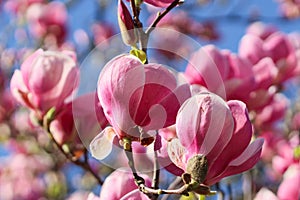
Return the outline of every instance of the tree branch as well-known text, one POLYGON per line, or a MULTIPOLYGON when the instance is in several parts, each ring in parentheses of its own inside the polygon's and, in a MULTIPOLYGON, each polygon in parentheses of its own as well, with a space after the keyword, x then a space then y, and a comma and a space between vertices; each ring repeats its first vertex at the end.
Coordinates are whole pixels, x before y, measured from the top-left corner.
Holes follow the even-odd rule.
POLYGON ((157 17, 156 17, 152 23, 146 31, 145 34, 148 35, 152 32, 157 25, 163 18, 166 15, 174 8, 182 2, 181 0, 174 0, 162 13, 158 13, 157 17))

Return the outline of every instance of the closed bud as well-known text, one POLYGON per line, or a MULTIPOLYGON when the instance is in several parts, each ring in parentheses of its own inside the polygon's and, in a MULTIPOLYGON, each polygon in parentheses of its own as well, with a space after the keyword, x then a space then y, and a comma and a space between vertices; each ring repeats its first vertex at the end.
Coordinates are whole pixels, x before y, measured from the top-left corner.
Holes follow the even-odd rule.
POLYGON ((136 30, 134 29, 134 25, 133 20, 129 11, 126 6, 123 2, 122 0, 119 0, 118 11, 118 21, 121 33, 122 38, 124 43, 129 46, 136 46, 137 38, 136 30))

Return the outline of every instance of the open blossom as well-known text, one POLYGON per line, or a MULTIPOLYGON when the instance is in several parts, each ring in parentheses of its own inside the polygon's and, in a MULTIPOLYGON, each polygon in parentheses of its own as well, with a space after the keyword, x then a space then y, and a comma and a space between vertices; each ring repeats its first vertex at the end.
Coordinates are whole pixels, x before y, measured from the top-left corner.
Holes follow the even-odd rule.
MULTIPOLYGON (((252 126, 250 122, 245 104, 236 100, 226 102, 216 95, 211 93, 200 93, 187 100, 182 106, 178 112, 176 123, 176 128, 178 139, 173 139, 168 146, 168 152, 171 159, 175 164, 186 172, 190 172, 189 166, 193 165, 200 158, 205 158, 207 165, 207 171, 200 177, 193 177, 193 173, 190 175, 199 183, 203 183, 207 185, 211 185, 219 181, 224 177, 240 173, 253 167, 259 160, 262 148, 263 139, 257 139, 249 145, 252 135, 252 126)), ((196 176, 201 172, 197 170, 196 176)))
POLYGON ((26 59, 21 66, 21 69, 15 71, 12 77, 10 87, 13 95, 18 102, 34 111, 37 117, 41 118, 49 109, 54 107, 57 111, 62 107, 68 97, 70 97, 73 92, 77 87, 79 76, 79 70, 76 66, 76 60, 74 56, 71 52, 43 51, 39 49, 26 59))
POLYGON ((126 137, 136 141, 143 143, 143 138, 149 136, 151 130, 157 130, 171 125, 175 123, 177 112, 181 105, 190 95, 189 85, 185 84, 178 86, 176 79, 173 73, 164 66, 154 63, 143 65, 139 59, 130 55, 122 55, 113 59, 105 66, 100 75, 98 81, 98 86, 97 90, 99 99, 107 119, 120 139, 126 137))

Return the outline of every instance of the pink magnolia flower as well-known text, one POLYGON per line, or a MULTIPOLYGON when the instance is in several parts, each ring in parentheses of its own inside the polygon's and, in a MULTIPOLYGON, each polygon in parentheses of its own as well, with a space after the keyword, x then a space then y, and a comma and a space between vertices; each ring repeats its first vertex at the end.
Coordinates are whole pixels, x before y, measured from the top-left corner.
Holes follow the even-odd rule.
POLYGON ((118 9, 118 21, 121 32, 121 35, 124 43, 129 46, 136 46, 137 39, 138 39, 136 30, 135 29, 132 17, 129 11, 126 6, 123 2, 122 0, 119 0, 118 9))
POLYGON ((176 127, 178 139, 173 139, 168 146, 168 153, 171 159, 175 164, 186 172, 191 173, 192 178, 199 183, 203 183, 207 185, 212 185, 225 177, 243 172, 251 168, 257 163, 260 158, 263 143, 263 139, 260 138, 249 144, 252 136, 252 126, 250 122, 245 104, 239 101, 234 100, 226 102, 215 94, 211 93, 201 93, 192 97, 185 102, 180 109, 176 121, 176 127), (201 157, 200 163, 206 165, 206 169, 189 169, 193 166, 197 166, 201 157))
MULTIPOLYGON (((107 177, 103 185, 102 186, 100 195, 100 199, 107 200, 105 199, 114 200, 126 199, 141 200, 148 200, 149 198, 144 194, 139 191, 136 184, 135 185, 134 179, 132 173, 131 173, 127 171, 129 169, 117 169, 107 177)), ((141 176, 145 179, 145 183, 148 187, 149 186, 151 185, 151 181, 149 177, 147 176, 141 176)))
POLYGON ((130 55, 122 55, 115 58, 106 64, 99 77, 98 82, 98 96, 102 107, 109 122, 120 139, 125 137, 130 138, 134 141, 139 141, 145 145, 150 144, 153 140, 148 131, 155 130, 169 126, 175 123, 177 112, 182 103, 190 96, 190 91, 189 86, 185 84, 178 86, 176 79, 173 73, 164 66, 154 63, 143 65, 139 59, 130 55))
POLYGON ((246 60, 226 50, 221 51, 212 45, 205 46, 195 53, 189 61, 189 64, 186 69, 185 74, 187 78, 191 84, 199 84, 205 87, 210 91, 215 93, 227 99, 238 99, 246 101, 248 97, 250 92, 254 89, 256 85, 252 67, 250 63, 246 60))
POLYGON ((280 5, 280 9, 283 16, 289 19, 294 19, 299 18, 300 14, 300 2, 297 0, 281 0, 279 1, 280 5))
POLYGON ((47 4, 38 4, 40 3, 32 4, 27 10, 27 18, 29 25, 30 30, 33 36, 40 39, 44 37, 53 37, 58 45, 61 45, 64 41, 66 36, 67 30, 67 26, 66 26, 68 14, 67 15, 67 10, 65 6, 62 2, 54 1, 47 4))
POLYGON ((239 54, 242 58, 246 58, 253 64, 257 64, 261 60, 267 58, 271 58, 276 67, 278 71, 276 76, 273 81, 273 83, 280 83, 294 76, 294 72, 297 67, 297 57, 296 50, 293 46, 288 35, 282 33, 277 31, 269 35, 264 39, 263 39, 256 35, 248 33, 241 39, 239 47, 239 54))
POLYGON ((70 97, 77 86, 79 77, 79 70, 76 66, 76 60, 74 55, 69 52, 43 51, 39 49, 26 59, 21 66, 21 70, 16 70, 12 76, 10 88, 13 95, 18 102, 34 111, 39 119, 51 108, 55 108, 57 112, 63 105, 68 97, 70 97))

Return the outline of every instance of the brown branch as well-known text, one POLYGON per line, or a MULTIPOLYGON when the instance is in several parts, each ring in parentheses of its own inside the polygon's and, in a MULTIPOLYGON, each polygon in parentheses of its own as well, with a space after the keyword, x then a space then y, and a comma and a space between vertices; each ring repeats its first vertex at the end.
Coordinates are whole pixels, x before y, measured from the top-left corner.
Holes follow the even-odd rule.
POLYGON ((163 18, 166 15, 174 8, 182 2, 181 0, 174 0, 162 13, 158 13, 157 17, 156 17, 152 23, 146 31, 145 34, 148 36, 154 29, 157 25, 163 18))
MULTIPOLYGON (((158 152, 154 151, 154 162, 153 160, 154 164, 153 174, 152 185, 151 184, 152 188, 157 189, 159 188, 159 180, 160 172, 159 165, 157 157, 157 153, 158 152)), ((152 199, 155 200, 158 198, 158 195, 154 195, 152 199)))

